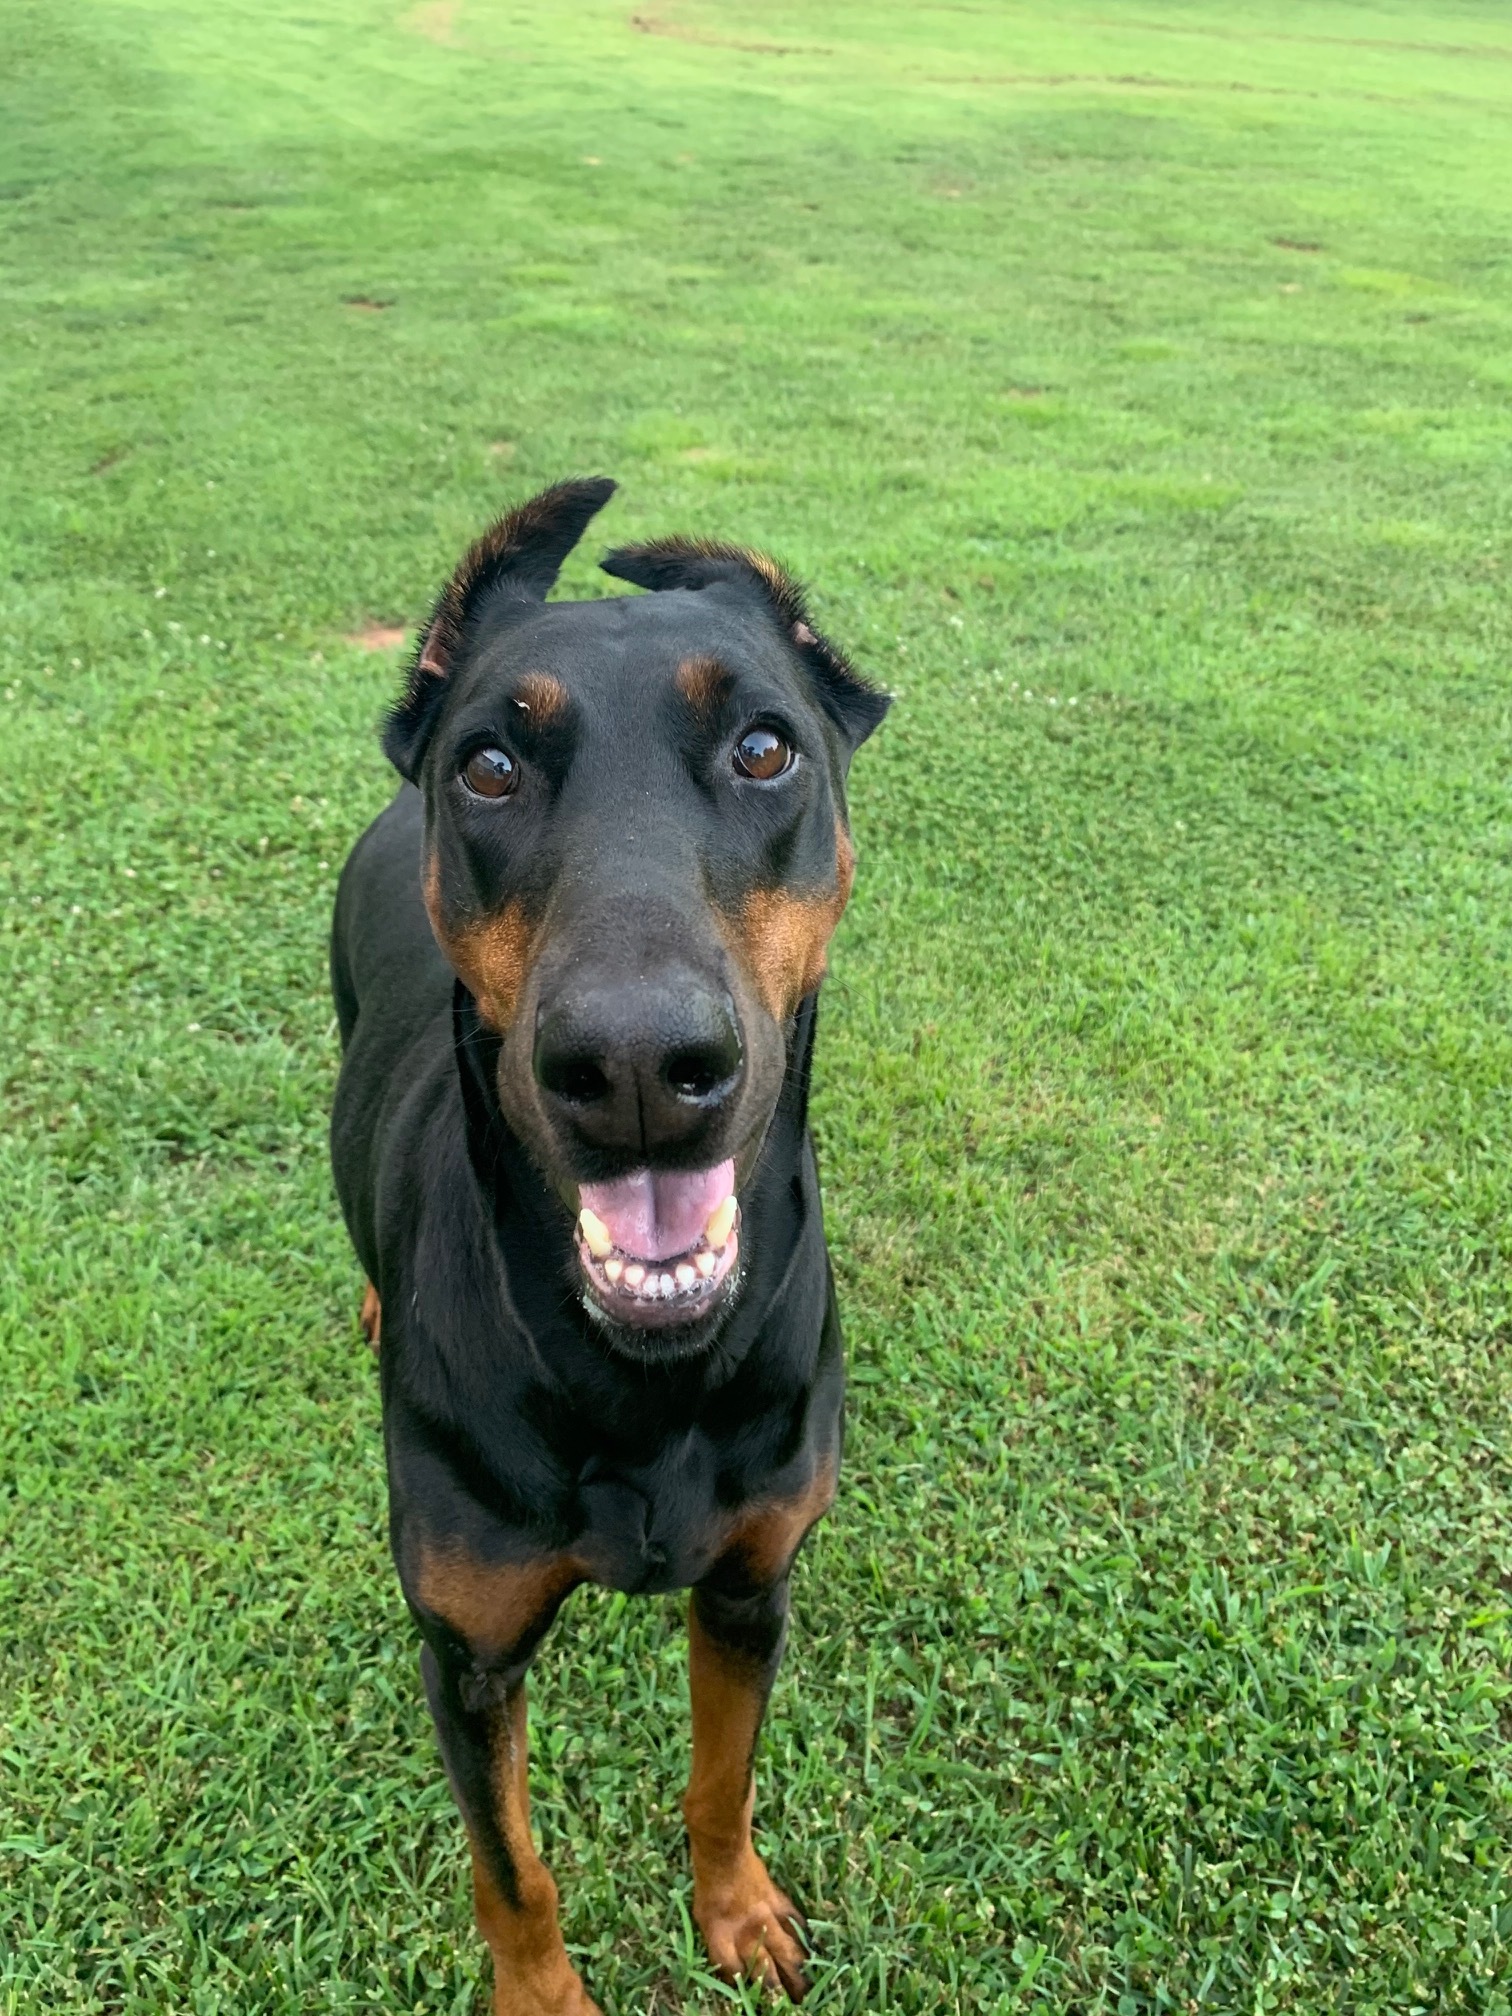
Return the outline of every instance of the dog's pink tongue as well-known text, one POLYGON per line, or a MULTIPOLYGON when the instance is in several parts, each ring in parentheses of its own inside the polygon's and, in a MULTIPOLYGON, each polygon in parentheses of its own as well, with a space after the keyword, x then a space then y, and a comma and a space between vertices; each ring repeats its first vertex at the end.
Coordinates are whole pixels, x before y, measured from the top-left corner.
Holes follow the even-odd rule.
POLYGON ((730 1159, 712 1168, 693 1172, 638 1171, 611 1182, 581 1185, 580 1202, 603 1222, 614 1244, 631 1257, 649 1261, 666 1260, 695 1247, 711 1214, 733 1190, 734 1163, 730 1159))

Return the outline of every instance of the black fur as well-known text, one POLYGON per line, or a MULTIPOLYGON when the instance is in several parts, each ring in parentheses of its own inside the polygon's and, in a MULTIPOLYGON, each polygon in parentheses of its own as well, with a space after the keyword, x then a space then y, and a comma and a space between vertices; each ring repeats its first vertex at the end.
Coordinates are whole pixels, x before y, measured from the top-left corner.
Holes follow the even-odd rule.
POLYGON ((702 1627, 769 1685, 787 1617, 786 1561, 754 1579, 726 1549, 740 1509, 795 1498, 839 1461, 843 1377, 840 1339, 807 1111, 817 1009, 813 993, 774 1021, 730 946, 752 892, 800 897, 834 886, 847 761, 887 705, 814 630, 792 584, 733 550, 670 543, 611 554, 609 571, 669 592, 595 603, 542 605, 564 556, 614 486, 602 480, 561 485, 509 516, 474 546, 438 600, 384 740, 406 783, 356 846, 341 877, 333 929, 332 980, 344 1052, 331 1133, 337 1189, 357 1253, 382 1302, 380 1364, 394 1559, 427 1645, 425 1677, 455 1793, 506 1900, 514 1897, 508 1852, 489 1811, 489 1744, 561 1597, 545 1600, 506 1645, 485 1649, 426 1595, 422 1563, 438 1547, 485 1565, 574 1558, 587 1578, 627 1592, 694 1587, 702 1627), (683 1334, 615 1335, 584 1306, 574 1240, 573 1185, 625 1165, 625 1154, 579 1138, 533 1077, 533 1031, 551 1003, 584 982, 633 990, 662 970, 727 1002, 740 1023, 741 1083, 686 1141, 646 1139, 633 1154, 673 1168, 738 1158, 743 1274, 715 1315, 683 1334), (513 906, 531 922, 533 957, 514 1016, 494 1028, 439 946, 513 906), (780 791, 732 782, 727 750, 747 711, 788 723, 802 766, 780 791), (458 784, 457 767, 483 738, 513 751, 526 778, 514 799, 483 807, 458 784), (730 691, 706 720, 677 697, 676 669, 702 651, 729 667, 730 691), (567 704, 547 735, 509 697, 523 676, 557 680, 567 704))

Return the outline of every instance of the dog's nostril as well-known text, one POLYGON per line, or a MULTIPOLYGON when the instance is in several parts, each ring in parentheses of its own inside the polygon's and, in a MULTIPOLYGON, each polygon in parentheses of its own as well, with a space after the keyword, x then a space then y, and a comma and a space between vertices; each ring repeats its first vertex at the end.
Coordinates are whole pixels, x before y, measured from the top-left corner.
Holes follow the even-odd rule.
POLYGON ((550 1062, 543 1070, 541 1076, 546 1089, 564 1100, 577 1104, 591 1104, 606 1098, 612 1089, 607 1075, 595 1060, 584 1058, 567 1058, 550 1062))
POLYGON ((673 1053, 664 1063, 662 1076, 669 1089, 682 1098, 696 1099, 708 1096, 730 1075, 723 1059, 716 1060, 704 1051, 682 1050, 673 1053))

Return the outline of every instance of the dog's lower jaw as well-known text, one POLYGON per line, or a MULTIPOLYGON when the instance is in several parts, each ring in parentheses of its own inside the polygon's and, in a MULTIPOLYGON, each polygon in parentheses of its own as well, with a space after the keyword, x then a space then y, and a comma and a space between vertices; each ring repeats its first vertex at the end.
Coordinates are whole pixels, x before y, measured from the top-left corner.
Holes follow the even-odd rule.
POLYGON ((687 1321, 653 1326, 620 1322, 596 1300, 590 1286, 579 1274, 579 1303, 608 1347, 618 1357, 649 1366, 682 1362, 704 1355, 714 1347, 741 1299, 747 1273, 744 1253, 737 1253, 734 1263, 721 1282, 713 1300, 687 1321))

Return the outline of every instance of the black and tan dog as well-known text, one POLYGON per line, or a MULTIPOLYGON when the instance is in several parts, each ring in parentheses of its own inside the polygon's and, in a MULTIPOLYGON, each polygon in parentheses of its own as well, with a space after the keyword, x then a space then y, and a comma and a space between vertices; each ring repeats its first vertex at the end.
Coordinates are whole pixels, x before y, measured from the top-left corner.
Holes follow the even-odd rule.
POLYGON ((610 553, 606 571, 657 593, 546 604, 561 563, 615 486, 599 480, 563 483, 512 512, 475 543, 438 599, 384 741, 406 784, 353 850, 337 898, 331 967, 345 1055, 335 1107, 332 1154, 346 1220, 370 1283, 363 1319, 380 1357, 394 1558, 424 1641, 421 1664, 446 1767, 471 1840, 478 1922, 495 1958, 495 2010, 511 2016, 583 2016, 595 2009, 564 1952, 553 1882, 533 1848, 528 1813, 524 1675, 564 1596, 585 1580, 629 1592, 689 1588, 693 1767, 685 1800, 697 1917, 715 1966, 804 1989, 798 1915, 752 1848, 753 1747, 783 1646, 792 1560, 834 1494, 841 1446, 842 1355, 806 1113, 818 984, 854 872, 843 788, 849 759, 888 705, 811 626, 799 591, 767 558, 679 538, 610 553))

